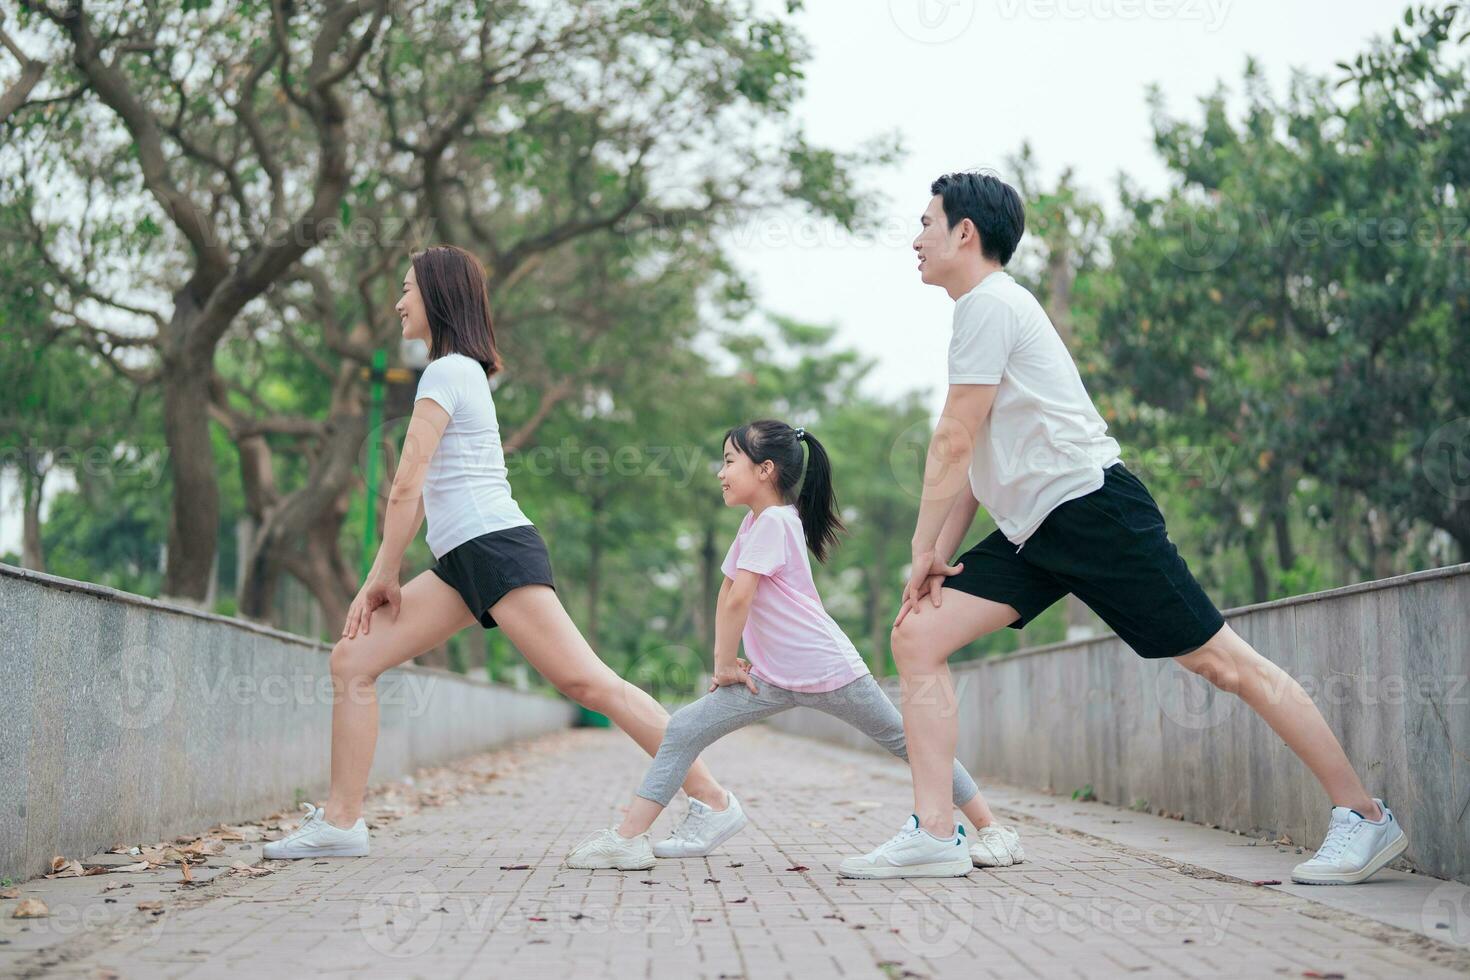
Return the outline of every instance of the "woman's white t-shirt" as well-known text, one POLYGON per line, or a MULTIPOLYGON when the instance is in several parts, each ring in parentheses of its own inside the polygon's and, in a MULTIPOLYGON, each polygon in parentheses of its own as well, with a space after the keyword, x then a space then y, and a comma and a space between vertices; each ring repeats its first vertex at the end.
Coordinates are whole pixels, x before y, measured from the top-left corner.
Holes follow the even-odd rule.
POLYGON ((472 358, 453 352, 431 361, 420 376, 415 399, 432 398, 451 416, 428 468, 422 490, 427 528, 427 542, 436 559, 461 544, 483 534, 532 523, 520 509, 511 492, 490 385, 484 367, 472 358))

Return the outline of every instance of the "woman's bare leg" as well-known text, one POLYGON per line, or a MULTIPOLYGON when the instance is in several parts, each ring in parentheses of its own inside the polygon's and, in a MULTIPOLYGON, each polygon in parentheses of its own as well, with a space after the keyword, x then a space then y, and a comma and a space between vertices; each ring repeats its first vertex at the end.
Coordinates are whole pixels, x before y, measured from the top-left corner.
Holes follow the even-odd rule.
MULTIPOLYGON (((656 755, 668 722, 668 712, 647 693, 619 677, 595 654, 563 607, 554 589, 544 585, 528 585, 510 591, 489 610, 507 637, 535 669, 569 699, 606 715, 651 756, 656 755)), ((686 794, 719 810, 725 806, 725 790, 718 784, 702 761, 695 761, 683 785, 686 794)))
POLYGON ((360 815, 377 740, 379 721, 376 680, 382 673, 434 647, 464 627, 476 622, 458 592, 431 571, 425 571, 402 587, 400 610, 395 620, 386 605, 373 612, 371 631, 337 641, 330 658, 334 695, 332 725, 331 786, 324 813, 328 822, 343 829, 351 827, 360 815))

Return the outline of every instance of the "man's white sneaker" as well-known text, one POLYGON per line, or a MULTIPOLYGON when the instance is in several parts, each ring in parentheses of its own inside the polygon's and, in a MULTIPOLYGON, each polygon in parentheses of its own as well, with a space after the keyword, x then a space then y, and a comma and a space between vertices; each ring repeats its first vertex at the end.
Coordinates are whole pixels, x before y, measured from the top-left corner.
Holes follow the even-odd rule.
POLYGON ((654 844, 653 853, 660 858, 682 858, 707 856, 717 847, 740 831, 749 822, 738 800, 732 792, 727 791, 727 806, 722 810, 715 810, 701 801, 691 798, 687 812, 668 838, 654 844))
POLYGON ((588 870, 611 869, 626 871, 652 869, 656 862, 647 834, 641 834, 633 838, 622 837, 615 828, 606 828, 590 835, 578 844, 567 856, 565 863, 568 868, 588 870))
POLYGON ((1292 874, 1293 882, 1308 884, 1355 884, 1366 880, 1407 849, 1407 838, 1392 813, 1379 799, 1375 799, 1383 814, 1378 822, 1368 821, 1355 810, 1345 807, 1334 807, 1326 837, 1313 858, 1296 866, 1292 874))
POLYGON ((323 809, 308 803, 302 803, 307 814, 299 827, 283 838, 265 843, 262 852, 265 859, 287 859, 368 856, 370 848, 368 830, 364 819, 360 816, 352 828, 344 829, 326 822, 323 809))
POLYGON ((1024 862, 1024 852, 1018 834, 1013 828, 991 825, 977 830, 975 843, 970 847, 970 857, 975 867, 1007 867, 1024 862))
POLYGON ((838 869, 841 876, 853 878, 877 879, 920 877, 955 877, 967 875, 974 868, 971 857, 965 848, 964 828, 957 824, 954 837, 948 840, 935 837, 922 829, 916 814, 911 816, 903 829, 887 842, 865 855, 844 860, 838 869))

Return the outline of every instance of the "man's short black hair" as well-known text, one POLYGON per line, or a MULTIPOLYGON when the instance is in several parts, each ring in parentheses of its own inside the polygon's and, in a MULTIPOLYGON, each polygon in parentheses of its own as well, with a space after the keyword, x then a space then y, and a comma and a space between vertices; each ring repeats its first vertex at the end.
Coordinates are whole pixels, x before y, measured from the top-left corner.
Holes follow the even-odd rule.
POLYGON ((1016 190, 992 174, 976 172, 955 172, 940 177, 931 184, 931 195, 940 196, 949 227, 954 229, 965 217, 971 220, 979 232, 982 255, 1004 266, 1009 262, 1024 232, 1025 224, 1023 202, 1016 190))

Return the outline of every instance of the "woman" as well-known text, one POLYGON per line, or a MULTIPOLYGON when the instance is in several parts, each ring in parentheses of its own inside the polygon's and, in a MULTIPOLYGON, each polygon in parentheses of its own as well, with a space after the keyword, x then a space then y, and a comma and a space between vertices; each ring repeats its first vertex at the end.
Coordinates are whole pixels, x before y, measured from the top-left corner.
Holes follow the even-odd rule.
MULTIPOLYGON (((383 539, 370 573, 352 605, 330 659, 334 688, 330 793, 324 809, 306 803, 307 816, 297 831, 264 847, 266 859, 368 855, 368 832, 361 811, 378 731, 375 679, 477 621, 487 630, 498 626, 538 672, 571 700, 606 715, 652 756, 662 740, 669 716, 648 694, 624 681, 596 656, 558 600, 545 543, 511 495, 488 378, 500 369, 483 268, 476 256, 454 246, 437 246, 413 254, 396 308, 405 338, 427 341, 432 359, 422 375, 385 513, 383 539), (399 588, 402 556, 424 520, 436 565, 399 588)), ((702 763, 696 763, 683 787, 690 797, 722 808, 727 795, 702 763)))

